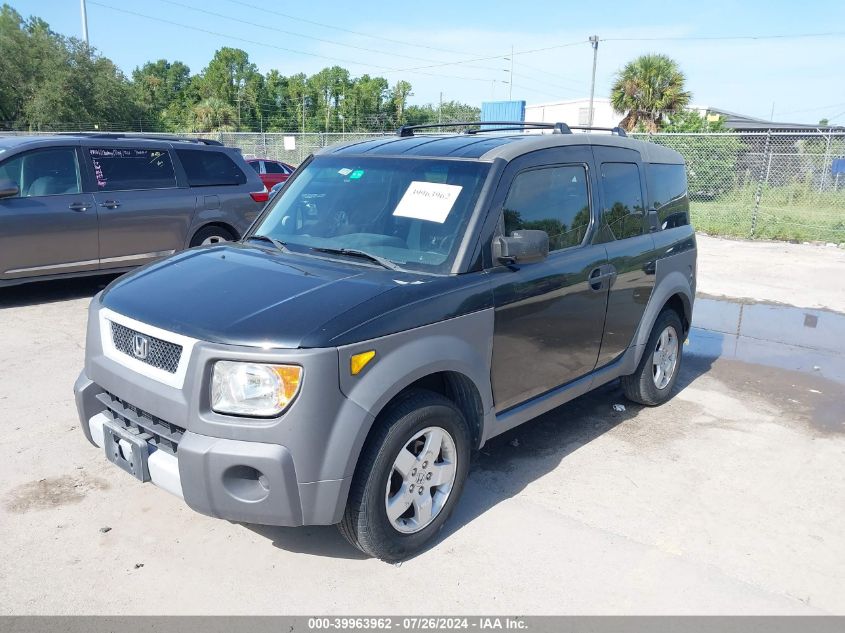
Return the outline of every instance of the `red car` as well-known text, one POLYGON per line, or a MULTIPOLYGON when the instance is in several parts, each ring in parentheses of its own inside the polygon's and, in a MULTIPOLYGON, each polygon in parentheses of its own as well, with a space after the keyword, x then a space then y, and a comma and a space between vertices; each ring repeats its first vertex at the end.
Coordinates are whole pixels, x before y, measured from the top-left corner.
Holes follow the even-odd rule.
POLYGON ((276 184, 286 181, 296 168, 284 162, 266 159, 253 158, 245 160, 257 173, 268 191, 276 184))

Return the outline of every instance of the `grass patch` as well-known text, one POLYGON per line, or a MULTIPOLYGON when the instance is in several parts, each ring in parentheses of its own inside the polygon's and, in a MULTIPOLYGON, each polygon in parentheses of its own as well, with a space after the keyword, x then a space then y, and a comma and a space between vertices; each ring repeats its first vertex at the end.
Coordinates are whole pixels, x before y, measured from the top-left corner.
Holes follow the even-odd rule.
POLYGON ((777 187, 763 186, 757 214, 756 228, 752 236, 752 217, 754 212, 756 188, 750 186, 729 191, 710 201, 691 201, 691 218, 696 229, 715 235, 782 240, 845 242, 845 191, 832 191, 818 192, 802 183, 796 183, 787 186, 777 187))

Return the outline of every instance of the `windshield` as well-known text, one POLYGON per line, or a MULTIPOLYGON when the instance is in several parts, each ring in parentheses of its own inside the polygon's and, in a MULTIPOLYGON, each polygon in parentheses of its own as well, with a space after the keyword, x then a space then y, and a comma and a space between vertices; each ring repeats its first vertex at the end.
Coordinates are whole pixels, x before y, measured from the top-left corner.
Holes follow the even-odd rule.
MULTIPOLYGON (((322 249, 348 249, 362 251, 388 260, 406 269, 438 273, 448 273, 490 167, 489 163, 461 160, 325 156, 316 158, 277 196, 268 213, 253 231, 253 235, 267 235, 288 245, 322 249)), ((314 252, 328 257, 323 250, 314 252)))

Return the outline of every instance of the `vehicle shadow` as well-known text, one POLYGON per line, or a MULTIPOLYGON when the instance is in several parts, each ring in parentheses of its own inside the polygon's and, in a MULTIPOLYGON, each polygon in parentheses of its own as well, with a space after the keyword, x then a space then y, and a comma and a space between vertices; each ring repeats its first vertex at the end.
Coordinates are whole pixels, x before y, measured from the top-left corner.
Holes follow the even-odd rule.
MULTIPOLYGON (((434 546, 501 502, 517 495, 533 482, 557 468, 570 454, 620 425, 637 417, 642 410, 651 408, 631 402, 625 398, 619 380, 615 380, 520 426, 490 440, 474 457, 467 485, 461 500, 434 546), (624 411, 615 411, 614 404, 624 405, 624 411)), ((685 355, 673 393, 684 389, 702 375, 707 373, 715 359, 696 355, 685 355)))
MULTIPOLYGON (((517 495, 534 481, 557 468, 568 455, 616 427, 634 418, 645 408, 625 399, 619 381, 616 380, 503 434, 492 439, 474 455, 469 478, 463 495, 440 536, 417 556, 421 555, 498 504, 517 495), (613 404, 624 404, 625 411, 614 411, 613 404)), ((272 541, 273 546, 286 551, 311 555, 363 560, 369 558, 347 543, 335 526, 317 526, 290 528, 242 524, 247 528, 272 541)), ((675 388, 676 393, 709 371, 714 359, 695 355, 686 355, 675 388)))
POLYGON ((46 281, 35 281, 15 286, 0 288, 0 309, 21 307, 92 297, 120 275, 114 274, 101 275, 46 281))
POLYGON ((244 527, 271 541, 273 546, 288 552, 327 557, 348 559, 367 560, 368 556, 349 544, 334 525, 325 526, 283 527, 241 523, 244 527))

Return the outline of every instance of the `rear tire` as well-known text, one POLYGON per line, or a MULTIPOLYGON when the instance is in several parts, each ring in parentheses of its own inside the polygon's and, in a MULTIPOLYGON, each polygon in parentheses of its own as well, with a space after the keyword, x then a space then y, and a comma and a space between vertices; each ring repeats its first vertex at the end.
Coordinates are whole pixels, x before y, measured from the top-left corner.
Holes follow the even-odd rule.
POLYGON ((203 227, 196 232, 191 240, 190 245, 192 247, 203 245, 215 244, 234 240, 235 236, 228 229, 215 225, 203 227))
POLYGON ((630 401, 649 406, 656 406, 668 400, 677 380, 683 355, 683 327, 680 316, 673 309, 665 309, 658 317, 654 325, 641 360, 634 374, 621 377, 621 384, 625 395, 630 401))
POLYGON ((337 528, 351 544, 367 554, 388 562, 400 561, 419 552, 439 533, 459 499, 468 474, 471 448, 470 432, 462 413, 451 401, 440 395, 426 390, 413 390, 385 411, 361 453, 353 480, 344 516, 337 528))

